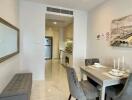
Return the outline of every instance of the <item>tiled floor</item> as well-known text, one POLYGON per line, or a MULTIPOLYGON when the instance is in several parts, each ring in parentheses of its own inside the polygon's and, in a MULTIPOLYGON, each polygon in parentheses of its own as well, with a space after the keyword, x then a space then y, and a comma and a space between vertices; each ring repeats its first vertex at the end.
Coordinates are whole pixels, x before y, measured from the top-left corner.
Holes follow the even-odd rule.
POLYGON ((34 81, 33 84, 31 99, 32 100, 68 100, 69 92, 66 73, 65 70, 65 68, 61 65, 60 65, 58 60, 54 60, 52 61, 50 60, 46 62, 46 80, 44 81, 34 81))

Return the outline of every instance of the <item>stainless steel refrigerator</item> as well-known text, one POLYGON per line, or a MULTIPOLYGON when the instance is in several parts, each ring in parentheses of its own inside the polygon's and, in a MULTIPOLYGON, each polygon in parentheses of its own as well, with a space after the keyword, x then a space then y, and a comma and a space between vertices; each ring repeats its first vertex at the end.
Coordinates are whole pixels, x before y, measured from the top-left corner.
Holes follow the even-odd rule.
POLYGON ((44 40, 44 44, 45 58, 46 60, 51 59, 52 59, 52 39, 53 41, 52 37, 50 37, 46 36, 44 40))

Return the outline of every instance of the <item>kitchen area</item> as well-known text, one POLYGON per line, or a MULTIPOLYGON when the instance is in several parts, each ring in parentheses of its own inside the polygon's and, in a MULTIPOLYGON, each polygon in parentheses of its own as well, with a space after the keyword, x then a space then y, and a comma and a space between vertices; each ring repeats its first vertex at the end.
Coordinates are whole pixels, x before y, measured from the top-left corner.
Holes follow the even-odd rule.
POLYGON ((73 17, 56 15, 51 14, 47 14, 46 17, 46 26, 45 41, 44 45, 45 53, 45 59, 46 61, 51 60, 59 60, 60 64, 63 65, 72 66, 73 64, 73 51, 72 53, 73 49, 73 17))
POLYGON ((73 20, 72 23, 71 23, 67 26, 65 27, 64 32, 64 41, 63 39, 64 44, 64 48, 60 48, 60 63, 63 65, 72 66, 73 64, 73 20))

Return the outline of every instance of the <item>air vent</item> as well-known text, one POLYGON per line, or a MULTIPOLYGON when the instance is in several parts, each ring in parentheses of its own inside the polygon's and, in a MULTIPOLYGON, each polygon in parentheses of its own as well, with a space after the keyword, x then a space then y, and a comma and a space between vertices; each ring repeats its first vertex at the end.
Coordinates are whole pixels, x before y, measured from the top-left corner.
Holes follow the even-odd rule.
POLYGON ((73 15, 73 11, 62 9, 55 8, 49 7, 47 7, 47 11, 52 12, 65 14, 73 15))

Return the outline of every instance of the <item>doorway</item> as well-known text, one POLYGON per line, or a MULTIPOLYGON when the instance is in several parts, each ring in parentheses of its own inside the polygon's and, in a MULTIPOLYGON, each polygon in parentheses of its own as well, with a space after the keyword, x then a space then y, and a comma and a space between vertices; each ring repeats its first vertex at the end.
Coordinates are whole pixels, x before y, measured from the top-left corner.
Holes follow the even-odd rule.
POLYGON ((73 47, 73 24, 74 26, 73 20, 73 16, 69 16, 50 14, 46 14, 46 20, 45 18, 46 22, 45 33, 45 38, 46 42, 47 40, 48 42, 47 37, 52 37, 52 44, 49 45, 51 46, 45 47, 45 56, 46 59, 47 60, 59 60, 62 65, 66 65, 64 64, 68 63, 72 65, 72 60, 73 62, 72 57, 73 59, 72 55, 73 47), (67 59, 69 60, 67 63, 67 59), (52 49, 52 50, 50 49, 51 47, 52 49), (46 56, 50 56, 48 57, 46 57, 46 56))

